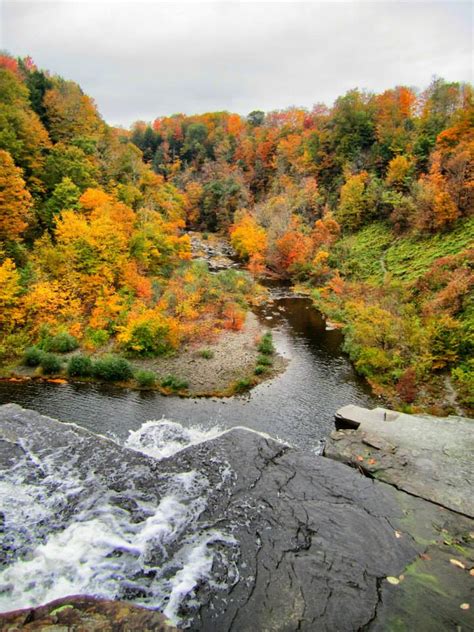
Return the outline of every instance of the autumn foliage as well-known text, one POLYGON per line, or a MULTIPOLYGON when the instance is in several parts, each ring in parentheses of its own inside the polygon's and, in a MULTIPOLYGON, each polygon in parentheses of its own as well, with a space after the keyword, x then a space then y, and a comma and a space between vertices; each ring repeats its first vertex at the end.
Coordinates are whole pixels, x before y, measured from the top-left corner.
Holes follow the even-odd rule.
POLYGON ((448 369, 464 394, 471 382, 472 312, 468 297, 472 289, 472 259, 463 237, 444 251, 442 245, 463 228, 471 233, 474 202, 473 86, 436 79, 422 92, 401 85, 377 95, 356 88, 339 97, 331 108, 319 103, 310 109, 293 107, 268 113, 256 110, 245 116, 227 112, 162 116, 149 123, 138 120, 130 130, 114 129, 103 121, 94 102, 77 84, 37 68, 30 58, 17 59, 2 53, 0 69, 0 358, 18 355, 25 345, 37 342, 43 331, 71 333, 87 351, 111 348, 142 356, 171 352, 196 337, 211 337, 224 328, 237 330, 243 326, 246 306, 254 290, 248 277, 231 272, 213 275, 191 260, 191 246, 186 228, 224 233, 254 276, 269 271, 305 284, 319 307, 345 326, 345 345, 360 373, 404 403, 416 403, 425 381, 448 369), (387 253, 394 243, 409 243, 412 250, 432 239, 434 256, 424 260, 423 245, 411 271, 405 269, 406 251, 394 262, 387 253), (389 237, 368 256, 364 234, 376 225, 389 237))

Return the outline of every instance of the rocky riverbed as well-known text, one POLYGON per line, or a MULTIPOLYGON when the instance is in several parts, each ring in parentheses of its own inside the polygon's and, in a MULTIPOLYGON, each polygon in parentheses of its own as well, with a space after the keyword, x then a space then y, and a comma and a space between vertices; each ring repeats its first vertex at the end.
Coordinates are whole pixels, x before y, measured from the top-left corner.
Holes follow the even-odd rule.
POLYGON ((49 599, 81 592, 158 608, 179 627, 198 631, 393 630, 469 630, 473 628, 472 603, 474 523, 472 519, 362 475, 360 471, 336 461, 298 450, 246 429, 234 429, 160 460, 142 453, 153 437, 149 435, 124 447, 73 425, 64 424, 11 404, 0 408, 0 457, 3 491, 3 566, 0 577, 4 602, 16 607, 40 605, 49 599))

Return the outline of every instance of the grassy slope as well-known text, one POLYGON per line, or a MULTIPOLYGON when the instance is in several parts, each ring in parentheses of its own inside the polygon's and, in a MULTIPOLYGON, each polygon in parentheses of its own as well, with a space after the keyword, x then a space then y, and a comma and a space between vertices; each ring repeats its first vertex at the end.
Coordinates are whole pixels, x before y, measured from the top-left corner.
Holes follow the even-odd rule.
MULTIPOLYGON (((451 231, 435 235, 418 237, 412 236, 395 236, 386 222, 375 222, 365 227, 356 234, 343 237, 335 246, 331 254, 332 264, 340 270, 346 279, 384 288, 390 293, 391 282, 409 286, 425 273, 437 259, 456 254, 474 246, 474 218, 459 220, 451 231)), ((457 390, 458 402, 463 403, 466 412, 472 408, 473 365, 462 360, 452 375, 457 390)), ((462 325, 462 339, 466 344, 474 325, 474 302, 464 299, 464 312, 457 313, 457 319, 462 325)), ((317 299, 318 306, 336 321, 347 322, 348 315, 341 304, 333 301, 327 302, 317 299)), ((442 395, 443 379, 450 379, 444 374, 432 374, 431 387, 437 383, 438 392, 430 399, 450 400, 449 393, 442 395)), ((347 326, 351 327, 350 318, 347 326)), ((430 386, 425 382, 425 388, 430 386)))
POLYGON ((344 276, 357 280, 368 281, 378 285, 384 281, 383 265, 393 277, 406 282, 413 281, 427 271, 436 259, 457 253, 474 244, 474 218, 469 218, 458 222, 450 232, 416 238, 412 236, 395 237, 386 223, 380 222, 372 223, 355 234, 342 238, 335 247, 333 256, 344 276))

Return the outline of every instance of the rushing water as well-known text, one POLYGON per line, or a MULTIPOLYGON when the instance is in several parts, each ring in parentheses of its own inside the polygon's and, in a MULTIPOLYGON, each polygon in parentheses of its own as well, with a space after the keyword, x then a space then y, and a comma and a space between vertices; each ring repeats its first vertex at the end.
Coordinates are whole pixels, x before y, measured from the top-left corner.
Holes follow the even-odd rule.
POLYGON ((60 420, 75 422, 97 433, 110 436, 124 442, 131 431, 137 431, 145 421, 165 418, 179 423, 195 432, 197 428, 205 432, 237 426, 245 426, 268 434, 296 446, 316 450, 320 442, 333 428, 334 413, 339 407, 351 403, 372 407, 377 403, 366 384, 358 377, 341 349, 342 335, 338 330, 327 331, 321 314, 312 307, 310 299, 294 296, 282 286, 270 288, 273 301, 257 309, 257 316, 264 325, 272 330, 277 351, 290 360, 286 371, 275 379, 261 384, 246 395, 222 399, 190 399, 162 396, 154 392, 134 391, 107 385, 28 383, 0 383, 0 403, 14 402, 60 420))
MULTIPOLYGON (((72 594, 89 594, 111 599, 123 599, 161 610, 174 622, 187 625, 192 611, 198 604, 193 591, 199 584, 217 590, 234 584, 238 578, 236 561, 240 547, 231 532, 213 525, 201 517, 207 508, 210 483, 204 472, 184 466, 178 470, 169 465, 158 466, 156 461, 191 443, 208 438, 203 433, 199 437, 175 422, 149 422, 128 438, 126 451, 113 442, 85 432, 76 426, 47 420, 34 414, 25 419, 12 411, 3 416, 0 428, 0 496, 1 500, 0 547, 0 612, 42 604, 72 594), (224 573, 222 586, 215 584, 216 566, 224 573)), ((213 464, 216 481, 214 488, 231 483, 233 475, 227 462, 215 458, 213 464)))

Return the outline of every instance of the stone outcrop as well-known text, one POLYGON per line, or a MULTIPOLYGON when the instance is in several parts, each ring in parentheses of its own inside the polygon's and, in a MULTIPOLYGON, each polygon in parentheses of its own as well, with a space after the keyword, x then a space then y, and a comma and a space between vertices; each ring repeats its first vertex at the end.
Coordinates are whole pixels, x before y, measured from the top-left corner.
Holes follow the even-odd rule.
MULTIPOLYGON (((123 511, 132 511, 126 490, 159 497, 161 487, 172 473, 196 470, 209 482, 205 508, 191 528, 199 533, 212 529, 231 534, 237 544, 233 559, 238 572, 231 574, 221 555, 215 555, 211 581, 199 582, 181 606, 182 621, 190 630, 210 632, 264 632, 386 630, 469 630, 474 623, 470 607, 470 570, 474 565, 474 521, 363 475, 357 470, 332 460, 296 450, 246 429, 233 429, 208 442, 193 446, 162 462, 131 451, 74 426, 66 425, 8 404, 0 409, 0 438, 12 448, 2 452, 5 466, 13 466, 18 450, 57 451, 74 466, 108 480, 123 511)), ((183 533, 176 547, 191 534, 183 533)))
POLYGON ((140 631, 155 632, 175 632, 176 628, 168 624, 161 613, 128 603, 109 600, 97 599, 86 596, 73 596, 57 600, 41 607, 18 610, 5 615, 0 615, 0 630, 7 632, 18 632, 22 631, 41 632, 52 630, 59 632, 136 632, 140 631))
POLYGON ((374 477, 407 492, 474 518, 473 490, 474 486, 474 420, 458 417, 441 418, 429 416, 415 416, 382 409, 369 410, 351 405, 341 410, 339 416, 357 428, 334 431, 326 443, 325 456, 362 469, 374 477))

